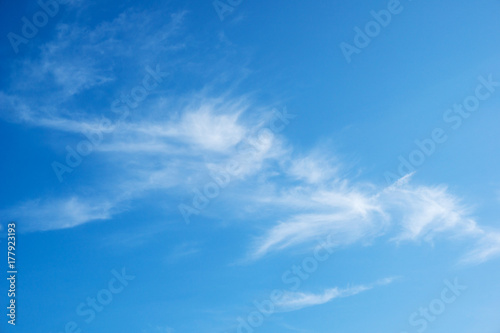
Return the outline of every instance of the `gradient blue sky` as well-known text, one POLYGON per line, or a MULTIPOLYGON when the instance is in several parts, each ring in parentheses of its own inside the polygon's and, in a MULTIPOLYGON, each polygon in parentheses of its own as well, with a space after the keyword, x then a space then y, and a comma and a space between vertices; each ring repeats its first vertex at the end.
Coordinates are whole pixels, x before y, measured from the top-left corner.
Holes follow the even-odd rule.
MULTIPOLYGON (((500 230, 499 224, 500 178, 499 168, 500 46, 498 42, 500 1, 473 2, 401 0, 389 23, 347 62, 340 43, 355 45, 355 27, 364 29, 375 13, 397 5, 392 1, 221 1, 236 4, 220 18, 211 1, 65 1, 31 37, 12 47, 13 34, 23 37, 23 16, 31 22, 42 7, 35 1, 1 2, 0 118, 2 200, 0 210, 3 232, 10 220, 18 221, 18 317, 15 329, 2 320, 0 331, 46 333, 74 332, 159 333, 196 332, 395 332, 500 332, 500 295, 499 280, 500 230), (123 268, 134 277, 89 324, 74 310, 89 297, 95 297, 123 268), (448 280, 468 287, 434 319, 418 325, 408 319, 440 298, 448 280), (332 253, 297 284, 291 282, 289 269, 313 258, 319 245, 330 239, 332 253), (239 168, 203 209, 192 207, 198 192, 214 184, 212 177, 225 172, 233 162, 239 168), (284 292, 262 324, 242 330, 241 321, 256 311, 255 303, 269 299, 273 289, 284 292), (53 166, 66 164, 67 152, 86 143, 85 133, 93 133, 92 151, 58 178, 53 166), (416 141, 428 143, 437 129, 445 138, 414 167, 399 170, 401 161, 420 154, 416 141), (464 117, 453 111, 454 105, 473 100, 478 91, 484 96, 474 111, 464 117), (123 98, 142 89, 143 81, 152 86, 143 99, 126 107, 123 98), (188 207, 197 211, 186 220, 179 210, 188 207), (70 321, 78 327, 64 331, 70 321), (290 114, 284 123, 277 115, 290 114), (155 80, 150 71, 162 72, 155 80)), ((0 290, 5 307, 7 294, 0 290)))

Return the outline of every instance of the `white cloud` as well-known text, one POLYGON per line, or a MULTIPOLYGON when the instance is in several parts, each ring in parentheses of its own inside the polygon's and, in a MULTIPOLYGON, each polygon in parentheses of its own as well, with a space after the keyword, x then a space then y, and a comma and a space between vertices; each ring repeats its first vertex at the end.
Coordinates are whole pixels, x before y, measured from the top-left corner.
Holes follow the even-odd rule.
MULTIPOLYGON (((338 246, 370 240, 390 233, 396 241, 431 241, 440 236, 465 236, 476 239, 479 245, 467 256, 467 261, 482 261, 493 257, 498 251, 498 237, 488 236, 470 214, 470 210, 444 186, 410 186, 411 175, 386 188, 368 182, 360 183, 348 176, 338 159, 324 145, 309 151, 298 151, 280 133, 261 132, 272 113, 256 106, 248 97, 217 93, 208 85, 195 91, 173 92, 170 97, 152 94, 128 119, 112 124, 103 125, 101 114, 108 114, 111 102, 123 93, 132 91, 129 80, 124 81, 118 76, 141 72, 146 65, 157 64, 159 57, 170 59, 166 66, 172 70, 194 66, 199 70, 203 65, 183 62, 166 56, 186 47, 185 38, 177 38, 183 31, 185 13, 181 12, 165 18, 163 13, 128 10, 111 20, 95 26, 59 24, 55 40, 42 46, 38 58, 22 60, 10 88, 0 92, 3 118, 82 137, 81 132, 99 130, 106 132, 101 144, 95 147, 96 157, 112 171, 112 179, 105 182, 100 190, 114 199, 97 201, 76 196, 67 199, 29 201, 18 205, 12 212, 17 218, 29 220, 32 230, 48 230, 73 227, 91 221, 109 219, 123 203, 143 196, 152 190, 160 190, 174 198, 193 189, 212 172, 220 172, 232 161, 240 165, 240 172, 233 180, 241 184, 237 192, 231 193, 229 209, 236 207, 232 213, 237 213, 243 205, 259 213, 273 210, 279 217, 275 223, 265 225, 261 236, 255 240, 250 255, 254 259, 296 246, 309 245, 319 238, 332 234, 338 246), (106 95, 101 104, 93 103, 97 110, 81 109, 79 95, 96 88, 103 89, 94 96, 106 95), (116 68, 116 63, 123 63, 128 69, 116 68)), ((216 77, 229 77, 227 70, 216 77)))
MULTIPOLYGON (((236 201, 245 201, 245 204, 280 212, 283 217, 255 240, 249 257, 256 259, 273 252, 281 251, 295 246, 311 244, 317 239, 331 234, 337 245, 346 245, 361 241, 365 242, 390 232, 396 232, 392 239, 398 241, 432 241, 439 235, 478 237, 484 232, 470 215, 470 209, 465 206, 443 186, 412 186, 410 174, 389 187, 381 188, 369 183, 357 183, 341 176, 338 162, 319 149, 305 154, 294 153, 282 136, 272 134, 259 137, 255 134, 263 124, 244 117, 252 105, 247 99, 216 99, 198 95, 198 100, 184 105, 167 120, 146 119, 135 122, 131 120, 106 127, 108 133, 105 142, 96 148, 116 170, 118 184, 112 185, 121 192, 120 198, 107 203, 105 209, 87 207, 80 201, 51 205, 37 204, 35 210, 48 217, 51 206, 54 216, 39 225, 38 230, 65 228, 100 219, 109 219, 112 215, 112 208, 120 203, 143 196, 148 191, 155 189, 180 189, 189 190, 210 173, 222 170, 229 161, 237 161, 241 170, 237 180, 246 184, 246 191, 230 198, 236 201), (72 215, 64 208, 73 205, 83 213, 79 216, 72 215), (274 176, 282 176, 278 181, 274 176)), ((39 118, 39 125, 72 132, 103 128, 99 120, 85 121, 60 118, 39 118)), ((497 251, 496 242, 485 238, 468 257, 468 261, 480 261, 491 258, 497 251)), ((26 119, 35 122, 27 112, 26 119)))
POLYGON ((313 243, 316 239, 333 234, 333 238, 338 245, 346 245, 364 239, 372 238, 381 234, 387 227, 388 219, 378 199, 377 194, 370 189, 350 185, 347 181, 334 181, 332 186, 303 186, 275 194, 260 200, 267 205, 273 205, 278 208, 282 207, 288 212, 289 218, 278 223, 257 240, 251 257, 258 258, 271 252, 306 243, 313 243))
POLYGON ((181 114, 178 119, 172 119, 166 122, 150 121, 145 121, 138 123, 126 123, 117 129, 117 134, 129 139, 132 134, 134 139, 133 144, 137 144, 137 140, 142 140, 153 141, 169 139, 178 144, 188 144, 202 150, 217 152, 227 152, 240 142, 246 133, 246 128, 238 122, 240 115, 245 110, 245 106, 241 105, 233 105, 237 101, 221 103, 215 103, 210 99, 202 98, 196 106, 188 105, 180 110, 170 110, 181 114))
POLYGON ((33 200, 13 208, 11 213, 22 219, 31 219, 30 230, 49 230, 66 228, 101 219, 110 219, 115 211, 115 207, 131 200, 141 197, 151 190, 168 190, 176 187, 188 191, 210 172, 224 167, 230 160, 240 158, 241 177, 258 172, 265 160, 276 158, 278 149, 274 148, 279 141, 275 136, 270 140, 265 140, 249 154, 243 147, 247 144, 242 141, 251 131, 255 131, 259 124, 239 119, 246 107, 242 100, 228 100, 215 103, 213 99, 201 99, 196 102, 198 109, 193 109, 192 103, 177 112, 181 115, 165 121, 144 120, 137 123, 130 121, 110 125, 98 120, 92 121, 82 121, 60 118, 26 118, 31 122, 64 132, 99 131, 103 134, 102 143, 93 148, 97 151, 103 153, 99 156, 114 170, 112 181, 108 180, 100 191, 113 198, 104 205, 100 203, 94 206, 77 197, 70 200, 33 200), (31 215, 24 213, 26 205, 30 206, 31 215), (66 207, 76 207, 74 216, 66 207), (40 215, 40 219, 35 219, 35 215, 40 215))
POLYGON ((140 12, 133 10, 127 10, 113 19, 94 26, 72 22, 68 24, 62 23, 57 26, 54 39, 40 46, 40 51, 37 56, 20 60, 14 68, 15 74, 7 87, 0 91, 0 100, 5 106, 2 110, 2 116, 10 120, 26 122, 33 126, 49 127, 54 126, 59 129, 74 130, 74 124, 70 124, 70 120, 87 121, 97 112, 109 113, 109 104, 120 92, 124 92, 131 77, 140 76, 146 66, 154 66, 167 57, 172 61, 163 66, 178 66, 175 54, 185 46, 178 37, 184 23, 185 12, 166 15, 161 12, 140 12), (94 95, 95 101, 91 106, 82 106, 81 93, 100 90, 94 95), (106 100, 103 111, 99 101, 102 97, 106 100))
POLYGON ((475 233, 477 229, 476 223, 473 219, 469 217, 469 212, 467 208, 460 204, 459 200, 448 192, 445 186, 434 187, 424 186, 420 186, 414 187, 406 184, 399 186, 394 186, 389 188, 382 193, 381 198, 384 202, 388 210, 394 209, 393 214, 399 218, 402 231, 395 239, 399 241, 404 240, 414 240, 421 239, 432 240, 436 234, 452 230, 465 233, 475 233))
POLYGON ((317 149, 317 150, 306 156, 297 158, 292 161, 288 172, 291 176, 309 183, 316 184, 331 180, 335 177, 339 169, 335 165, 334 159, 325 155, 325 151, 317 149))
POLYGON ((168 255, 166 259, 167 264, 168 263, 174 263, 187 257, 188 257, 192 256, 200 252, 200 248, 199 248, 198 244, 197 244, 193 242, 185 242, 175 247, 168 255))
POLYGON ((245 134, 245 129, 241 126, 237 124, 239 113, 231 114, 215 115, 204 105, 201 109, 194 112, 184 114, 182 120, 178 125, 171 129, 173 135, 193 143, 206 150, 221 151, 226 151, 239 143, 245 134))
POLYGON ((292 218, 273 227, 261 238, 258 241, 252 254, 252 258, 258 258, 270 252, 281 250, 308 242, 309 244, 325 235, 333 235, 333 240, 336 244, 341 245, 349 244, 362 239, 375 236, 379 230, 383 227, 383 222, 381 225, 375 224, 372 216, 367 216, 354 211, 339 211, 338 213, 322 214, 302 214, 293 216, 292 218))
MULTIPOLYGON (((282 212, 290 217, 270 227, 261 237, 257 238, 249 254, 250 258, 257 259, 272 252, 281 251, 293 246, 306 245, 312 246, 316 241, 329 235, 335 245, 341 246, 361 241, 365 242, 379 236, 396 233, 391 239, 398 242, 409 241, 432 241, 439 236, 447 236, 451 239, 467 237, 472 240, 480 238, 476 249, 466 255, 466 262, 482 261, 492 258, 499 250, 496 236, 482 236, 485 232, 470 215, 470 209, 464 205, 443 186, 414 186, 410 184, 411 176, 407 176, 390 187, 378 189, 373 186, 356 188, 345 181, 341 182, 342 186, 326 188, 321 184, 316 186, 304 185, 297 188, 268 195, 264 198, 260 195, 258 202, 265 206, 272 206, 275 210, 284 207, 282 212)), ((333 183, 340 182, 334 179, 333 183)))
POLYGON ((322 293, 318 294, 286 291, 276 304, 277 311, 282 312, 296 311, 304 308, 323 304, 327 303, 337 298, 352 296, 368 290, 373 289, 375 286, 391 284, 396 278, 387 278, 371 284, 353 286, 341 289, 336 287, 324 290, 322 293))
POLYGON ((55 81, 67 95, 71 96, 87 89, 107 83, 116 79, 113 69, 115 59, 137 57, 141 62, 152 58, 160 52, 175 47, 169 40, 175 35, 182 25, 185 12, 173 14, 168 18, 158 12, 140 12, 133 10, 127 10, 110 21, 106 21, 94 27, 89 27, 72 24, 61 24, 57 27, 58 33, 55 40, 43 46, 39 62, 25 64, 34 72, 35 77, 53 77, 55 81))
POLYGON ((9 216, 14 220, 18 221, 22 231, 42 231, 71 228, 91 221, 102 220, 106 220, 111 218, 114 206, 112 203, 104 201, 97 201, 89 202, 76 197, 72 197, 67 199, 41 200, 33 200, 25 202, 5 212, 9 216))
POLYGON ((500 256, 500 233, 496 231, 494 232, 485 233, 479 239, 474 249, 472 250, 463 257, 461 261, 462 264, 479 264, 487 261, 493 258, 500 256))

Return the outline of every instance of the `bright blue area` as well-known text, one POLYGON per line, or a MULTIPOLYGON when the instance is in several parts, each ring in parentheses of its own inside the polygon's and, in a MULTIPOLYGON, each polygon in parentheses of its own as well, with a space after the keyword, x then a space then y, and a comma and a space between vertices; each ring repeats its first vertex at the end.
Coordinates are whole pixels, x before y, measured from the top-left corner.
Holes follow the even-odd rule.
MULTIPOLYGON (((169 21, 169 15, 186 11, 182 26, 172 42, 186 45, 171 59, 167 51, 155 53, 162 59, 148 58, 129 38, 134 32, 116 33, 117 55, 112 48, 90 55, 101 59, 99 72, 113 74, 113 81, 85 89, 58 106, 76 118, 77 113, 118 119, 110 110, 111 102, 143 80, 145 67, 161 63, 172 75, 131 115, 131 122, 148 118, 146 109, 163 96, 186 96, 209 85, 216 93, 250 94, 261 106, 276 102, 298 116, 282 133, 296 152, 304 152, 321 143, 351 169, 349 174, 354 180, 386 186, 385 172, 397 173, 400 155, 406 158, 417 148, 415 141, 430 138, 434 128, 442 128, 448 137, 417 169, 413 179, 419 184, 445 185, 474 210, 471 215, 482 225, 493 228, 498 226, 500 191, 499 89, 455 129, 442 118, 447 109, 474 94, 480 76, 500 80, 499 1, 474 2, 401 0, 402 11, 348 63, 338 45, 344 41, 354 46, 354 29, 372 20, 369 12, 387 8, 387 1, 294 1, 280 2, 243 0, 222 22, 210 1, 80 2, 60 7, 58 12, 16 55, 6 37, 9 32, 21 33, 23 15, 29 18, 41 8, 34 2, 4 2, 0 22, 1 93, 20 96, 26 103, 50 105, 51 92, 59 88, 53 79, 35 81, 48 73, 27 73, 19 70, 24 62, 40 62, 43 47, 56 40, 58 25, 77 25, 91 31, 104 22, 110 22, 129 9, 151 14, 151 29, 169 21), (120 56, 120 41, 132 50, 131 55, 120 56)), ((187 226, 177 210, 179 202, 190 202, 193 193, 176 189, 158 190, 129 200, 111 218, 65 229, 18 233, 17 326, 11 328, 2 312, 1 332, 61 333, 68 322, 75 321, 82 332, 159 333, 184 332, 236 332, 237 320, 256 310, 252 302, 266 300, 273 289, 289 289, 290 285, 282 282, 282 273, 312 254, 310 249, 292 248, 241 264, 256 238, 285 217, 272 218, 272 212, 262 212, 262 218, 247 217, 244 204, 226 207, 223 202, 233 203, 231 191, 225 193, 187 226), (88 325, 75 311, 78 305, 108 286, 113 271, 123 269, 135 277, 88 325), (232 215, 226 211, 233 209, 241 213, 232 215)), ((255 332, 418 332, 408 321, 410 315, 440 296, 446 278, 452 282, 456 277, 469 288, 426 328, 425 332, 498 332, 500 298, 498 258, 478 265, 461 266, 456 264, 461 255, 473 248, 475 243, 447 236, 431 242, 390 242, 390 234, 338 248, 296 291, 315 294, 329 288, 362 285, 390 276, 401 276, 396 282, 354 295, 297 311, 272 314, 255 332)), ((96 153, 90 155, 60 184, 50 163, 65 160, 65 145, 75 146, 83 136, 12 119, 18 110, 4 103, 1 107, 1 225, 15 218, 20 229, 25 222, 10 212, 21 203, 39 198, 112 195, 98 187, 129 169, 130 164, 148 164, 147 160, 112 160, 121 167, 114 169, 96 153)), ((5 280, 0 286, 4 314, 7 301, 5 280)), ((164 108, 164 119, 174 115, 174 108, 164 108)), ((234 185, 234 193, 241 194, 246 187, 234 185)), ((0 251, 6 251, 6 241, 2 238, 0 251)), ((79 55, 66 52, 67 61, 79 55)))

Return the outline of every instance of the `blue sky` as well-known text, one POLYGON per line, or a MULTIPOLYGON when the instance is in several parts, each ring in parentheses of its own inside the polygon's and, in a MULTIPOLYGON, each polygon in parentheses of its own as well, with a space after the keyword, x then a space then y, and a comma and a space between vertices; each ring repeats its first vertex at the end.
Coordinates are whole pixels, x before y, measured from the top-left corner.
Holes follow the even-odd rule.
POLYGON ((497 41, 499 2, 352 1, 284 2, 233 0, 210 1, 124 2, 54 1, 2 3, 0 83, 0 132, 4 162, 0 165, 2 245, 6 248, 6 223, 17 221, 17 328, 1 320, 2 332, 122 332, 126 333, 249 332, 498 332, 500 229, 498 224, 500 193, 499 156, 500 46, 497 41))

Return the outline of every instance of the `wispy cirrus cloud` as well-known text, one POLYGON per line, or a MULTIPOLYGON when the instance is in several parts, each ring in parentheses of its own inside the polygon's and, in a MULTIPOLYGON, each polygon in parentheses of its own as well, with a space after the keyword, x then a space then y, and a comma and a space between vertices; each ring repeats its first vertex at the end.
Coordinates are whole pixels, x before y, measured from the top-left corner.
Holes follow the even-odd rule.
POLYGON ((15 220, 20 222, 20 230, 25 232, 36 231, 43 231, 72 228, 90 221, 107 220, 111 218, 117 207, 110 202, 84 199, 75 196, 65 199, 39 199, 26 201, 11 209, 7 209, 3 213, 15 220))
POLYGON ((464 255, 471 261, 490 259, 497 254, 495 238, 482 236, 485 232, 470 214, 471 209, 461 203, 459 199, 451 194, 445 186, 437 186, 411 185, 411 174, 391 186, 379 188, 373 185, 369 186, 352 185, 347 179, 331 179, 330 184, 341 184, 341 186, 324 185, 312 186, 305 184, 293 187, 259 199, 263 204, 285 208, 282 213, 289 217, 272 226, 261 236, 257 238, 250 252, 250 258, 257 259, 274 252, 281 251, 295 246, 312 244, 323 236, 332 234, 337 246, 347 245, 357 242, 365 242, 384 235, 392 235, 391 240, 398 242, 431 242, 439 237, 446 237, 450 239, 467 238, 477 241, 477 247, 472 253, 464 255))
MULTIPOLYGON (((253 105, 244 99, 224 100, 205 97, 174 111, 169 119, 156 120, 152 118, 115 124, 103 144, 97 147, 102 159, 116 170, 116 183, 108 184, 115 198, 106 204, 106 209, 85 209, 79 200, 66 204, 75 205, 83 212, 78 216, 68 216, 65 205, 55 198, 55 203, 39 204, 32 210, 39 211, 40 230, 66 228, 97 220, 111 218, 121 204, 141 197, 152 190, 184 192, 195 186, 209 173, 222 168, 232 159, 239 159, 242 172, 237 180, 246 186, 247 193, 234 193, 230 200, 247 202, 246 204, 281 212, 283 217, 255 240, 249 256, 254 259, 297 246, 311 244, 317 239, 331 233, 338 246, 370 241, 377 237, 392 234, 393 241, 432 241, 440 236, 467 237, 478 240, 477 248, 467 255, 467 261, 484 261, 497 255, 495 239, 483 236, 484 231, 470 215, 470 210, 444 186, 411 185, 411 175, 391 186, 379 187, 374 184, 356 182, 343 175, 341 164, 326 151, 317 149, 305 154, 297 154, 282 135, 261 139, 259 153, 250 155, 242 147, 249 144, 247 138, 263 125, 246 115, 253 105), (51 206, 54 213, 65 217, 59 219, 47 213, 51 206)), ((74 131, 93 128, 97 123, 67 119, 54 121, 45 119, 40 123, 62 131, 74 131)), ((25 204, 20 204, 15 210, 22 211, 25 204)), ((263 113, 262 119, 268 117, 263 113)))
MULTIPOLYGON (((94 148, 97 153, 93 156, 113 174, 95 190, 102 194, 98 201, 78 192, 69 199, 27 199, 8 211, 28 222, 32 230, 50 230, 73 227, 94 221, 109 219, 133 201, 143 197, 152 191, 161 191, 166 197, 175 198, 196 188, 208 174, 222 170, 231 161, 238 161, 240 171, 234 182, 234 189, 227 189, 228 214, 240 213, 231 207, 251 207, 254 212, 275 211, 273 222, 262 225, 262 234, 253 241, 248 255, 255 260, 270 254, 312 244, 318 238, 331 234, 339 246, 368 241, 386 235, 396 242, 432 241, 440 237, 468 237, 478 243, 466 259, 473 262, 488 260, 499 253, 496 233, 487 233, 471 215, 471 209, 465 205, 444 186, 426 185, 412 185, 410 175, 392 186, 385 187, 374 183, 356 181, 326 145, 306 150, 292 145, 282 133, 255 138, 273 114, 271 106, 261 105, 247 95, 234 92, 234 85, 224 85, 231 76, 232 66, 213 75, 213 70, 222 68, 177 55, 189 47, 183 31, 187 12, 165 15, 161 12, 150 12, 130 9, 98 25, 61 23, 53 40, 41 46, 38 56, 20 61, 16 70, 20 74, 12 80, 10 86, 0 92, 3 118, 21 124, 39 127, 66 134, 71 139, 86 131, 103 130, 103 118, 109 113, 112 102, 130 90, 130 80, 141 79, 144 74, 130 75, 164 58, 165 71, 205 69, 200 76, 216 76, 212 83, 196 88, 153 93, 128 119, 108 124, 102 142, 94 148), (85 103, 89 96, 96 97, 91 106, 85 103)), ((228 46, 227 39, 222 34, 218 46, 223 49, 228 46)), ((244 68, 239 74, 246 75, 244 68)))
MULTIPOLYGON (((98 220, 111 218, 132 200, 140 198, 152 190, 166 190, 187 191, 209 173, 222 167, 231 159, 238 158, 241 166, 240 178, 258 173, 261 169, 263 162, 270 159, 274 160, 282 153, 276 138, 265 140, 256 154, 247 155, 245 150, 236 147, 248 145, 244 140, 246 135, 262 125, 260 119, 252 120, 240 118, 250 106, 245 100, 232 99, 219 101, 207 97, 184 105, 179 109, 169 110, 170 119, 145 119, 135 122, 131 120, 103 126, 102 122, 59 118, 38 118, 38 125, 63 132, 96 131, 103 132, 103 143, 93 147, 98 153, 97 158, 107 164, 114 172, 113 178, 104 183, 98 191, 102 196, 112 198, 106 201, 106 214, 95 214, 100 209, 84 210, 84 206, 92 207, 95 200, 88 200, 75 194, 71 201, 57 198, 38 200, 31 199, 12 208, 11 212, 21 218, 31 220, 33 229, 38 221, 41 230, 48 230, 66 228, 98 220), (78 203, 81 212, 80 216, 68 216, 65 207, 78 203), (26 205, 30 205, 33 215, 23 213, 26 205), (62 218, 53 218, 59 214, 62 218), (47 213, 52 210, 52 215, 47 213)), ((94 207, 102 207, 101 202, 94 207)))
POLYGON ((75 22, 58 24, 54 39, 42 45, 38 54, 18 60, 14 67, 15 75, 0 93, 0 101, 3 105, 0 115, 8 120, 22 122, 41 127, 61 126, 61 122, 76 120, 89 122, 98 115, 109 113, 109 102, 102 104, 104 95, 113 95, 121 92, 136 72, 141 72, 145 67, 159 63, 162 57, 169 57, 171 62, 163 63, 164 67, 174 66, 179 59, 174 55, 185 47, 183 39, 178 38, 184 24, 185 11, 166 15, 160 11, 156 12, 128 9, 110 20, 94 25, 75 22), (82 93, 94 92, 94 104, 82 107, 82 93))
MULTIPOLYGON (((222 168, 231 159, 239 159, 243 170, 238 180, 249 190, 244 194, 234 193, 232 200, 245 202, 256 207, 266 207, 282 213, 283 218, 255 240, 249 256, 254 259, 297 246, 310 244, 325 235, 331 234, 338 246, 369 241, 377 237, 393 234, 392 241, 432 241, 439 236, 478 238, 477 248, 467 255, 467 262, 488 260, 497 254, 495 238, 483 236, 484 231, 470 215, 470 210, 444 186, 411 186, 411 176, 405 177, 392 186, 380 188, 373 184, 356 182, 343 175, 341 165, 325 151, 316 149, 307 154, 295 154, 283 136, 276 135, 262 140, 258 154, 248 155, 243 148, 247 143, 247 137, 263 125, 245 116, 252 105, 242 100, 230 100, 223 102, 207 97, 176 110, 171 118, 166 120, 143 119, 137 122, 132 121, 116 124, 103 144, 96 149, 102 153, 102 158, 116 170, 116 184, 112 185, 115 199, 107 202, 104 208, 87 209, 80 199, 65 203, 57 199, 53 203, 39 204, 29 203, 37 213, 41 230, 66 228, 98 220, 111 218, 121 204, 141 197, 152 190, 187 191, 210 172, 222 168), (76 206, 82 213, 77 216, 68 215, 67 207, 76 206), (132 162, 140 159, 141 163, 132 162), (50 206, 54 216, 50 214, 50 206)), ((68 120, 49 123, 52 128, 69 131, 97 126, 91 123, 68 120)), ((14 211, 23 211, 25 204, 20 204, 14 211)), ((35 220, 34 216, 22 216, 35 220)))
POLYGON ((339 171, 339 161, 331 156, 325 153, 325 148, 317 148, 310 153, 304 156, 298 157, 292 161, 288 171, 289 175, 310 184, 317 184, 334 179, 339 171))
POLYGON ((194 242, 184 242, 174 247, 172 251, 168 254, 165 261, 168 263, 175 263, 181 260, 191 256, 195 255, 200 252, 200 248, 198 244, 194 242))
POLYGON ((146 119, 135 122, 121 122, 113 131, 113 136, 106 147, 106 151, 113 151, 114 144, 119 145, 117 150, 122 151, 126 144, 134 145, 145 143, 149 145, 156 143, 176 145, 178 147, 185 147, 184 154, 194 154, 200 152, 226 153, 241 141, 246 134, 247 127, 239 122, 240 115, 247 110, 250 105, 239 99, 217 100, 208 97, 202 97, 190 103, 167 110, 163 110, 170 115, 167 119, 146 119))
POLYGON ((287 312, 294 311, 313 306, 325 304, 335 299, 353 296, 372 289, 378 286, 387 285, 395 281, 397 278, 390 277, 392 278, 386 278, 367 285, 357 285, 344 288, 338 288, 338 287, 326 289, 322 292, 317 294, 312 293, 296 292, 287 291, 284 294, 276 304, 275 303, 278 312, 287 312))
POLYGON ((473 249, 468 252, 460 261, 461 264, 479 264, 487 261, 493 258, 500 256, 500 233, 497 231, 486 231, 479 229, 482 234, 477 241, 473 249))
POLYGON ((394 208, 396 216, 401 220, 400 225, 400 234, 395 237, 395 241, 424 239, 430 241, 438 234, 453 230, 459 233, 469 234, 473 235, 478 232, 477 224, 470 216, 470 209, 462 204, 459 199, 450 194, 445 186, 412 186, 407 182, 398 186, 392 186, 382 192, 381 196, 386 203, 389 209, 394 208))

